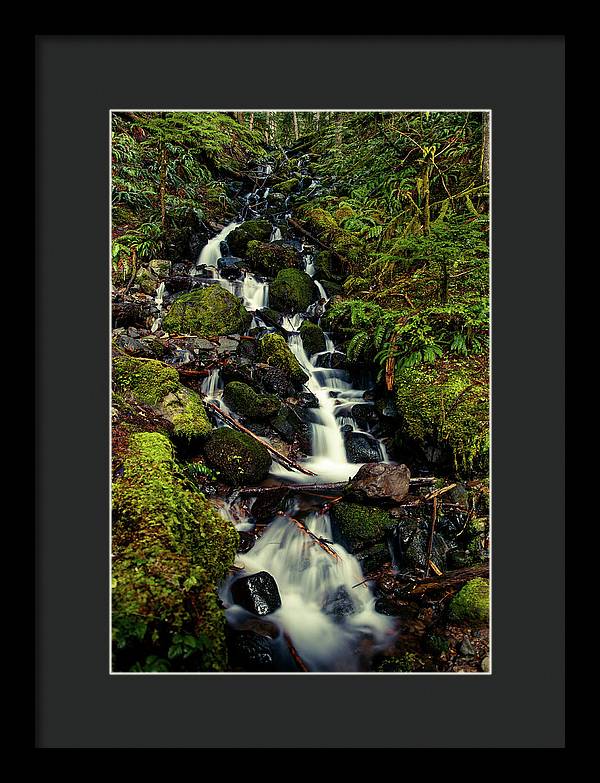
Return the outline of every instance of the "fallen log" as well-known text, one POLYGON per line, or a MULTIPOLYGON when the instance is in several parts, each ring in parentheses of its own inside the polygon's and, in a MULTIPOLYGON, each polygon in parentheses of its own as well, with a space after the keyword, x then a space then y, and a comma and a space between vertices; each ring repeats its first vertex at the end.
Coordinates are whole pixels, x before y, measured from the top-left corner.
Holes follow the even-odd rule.
POLYGON ((489 575, 489 563, 449 572, 440 577, 419 580, 406 586, 407 595, 420 595, 430 591, 437 590, 460 585, 469 581, 474 578, 478 577, 487 578, 489 575))
POLYGON ((266 448, 271 454, 274 460, 288 469, 295 470, 306 475, 314 476, 316 474, 304 468, 297 463, 286 457, 265 441, 257 436, 250 430, 220 409, 217 405, 204 399, 204 404, 216 413, 220 417, 234 428, 249 436, 266 448))
MULTIPOLYGON (((277 491, 283 488, 293 492, 300 493, 306 492, 312 494, 322 490, 339 492, 349 485, 349 481, 344 482, 329 482, 309 484, 281 483, 276 485, 261 487, 242 487, 239 491, 239 495, 259 495, 277 491)), ((431 479, 411 478, 410 483, 418 486, 427 483, 432 483, 438 479, 431 479)), ((421 498, 417 501, 411 500, 407 505, 418 505, 426 498, 421 498)))

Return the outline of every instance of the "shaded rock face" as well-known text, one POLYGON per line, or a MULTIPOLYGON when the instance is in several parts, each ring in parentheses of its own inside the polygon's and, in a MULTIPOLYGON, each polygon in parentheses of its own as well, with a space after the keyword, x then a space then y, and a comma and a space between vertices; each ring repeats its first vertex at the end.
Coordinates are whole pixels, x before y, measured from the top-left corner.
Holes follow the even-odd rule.
POLYGON ((406 465, 402 465, 382 463, 369 463, 361 467, 350 484, 345 494, 350 498, 365 502, 369 501, 381 503, 398 503, 405 498, 409 491, 410 485, 410 471, 406 465))
POLYGON ((273 576, 264 570, 257 573, 237 579, 232 585, 231 590, 233 600, 249 612, 261 616, 272 613, 281 607, 281 600, 277 584, 273 576))
POLYGON ((345 616, 352 614, 355 611, 353 602, 348 592, 342 584, 334 594, 328 597, 323 606, 323 610, 328 614, 332 616, 335 622, 341 622, 345 616))
POLYGON ((382 458, 382 453, 381 448, 377 440, 373 437, 365 433, 352 431, 344 434, 347 458, 350 463, 356 463, 379 462, 382 458))
POLYGON ((238 279, 242 274, 242 265, 243 263, 241 259, 233 256, 226 256, 218 259, 217 263, 217 267, 223 277, 227 279, 238 279))

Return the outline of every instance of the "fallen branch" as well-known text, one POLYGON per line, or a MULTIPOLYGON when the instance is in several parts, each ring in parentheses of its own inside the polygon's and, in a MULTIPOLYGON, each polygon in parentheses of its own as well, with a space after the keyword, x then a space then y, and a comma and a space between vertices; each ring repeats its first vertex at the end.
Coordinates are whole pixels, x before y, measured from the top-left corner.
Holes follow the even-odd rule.
POLYGON ((437 516, 437 495, 434 495, 433 500, 433 506, 431 523, 428 532, 427 547, 426 560, 425 577, 429 577, 429 572, 431 560, 431 554, 435 527, 437 516))
POLYGON ((277 485, 262 487, 244 487, 240 489, 238 494, 243 495, 260 495, 275 492, 284 489, 300 493, 306 492, 313 494, 312 490, 333 490, 337 491, 346 487, 348 482, 332 482, 334 483, 310 484, 301 484, 281 483, 277 485))
POLYGON ((342 560, 338 553, 329 546, 327 542, 317 536, 300 520, 294 518, 282 512, 277 512, 281 516, 285 516, 298 526, 300 530, 306 534, 326 552, 337 560, 342 560))
POLYGON ((479 577, 487 578, 489 574, 489 564, 484 564, 447 573, 441 577, 419 580, 406 587, 409 595, 420 595, 433 590, 437 590, 452 586, 457 586, 467 582, 474 578, 479 577))
POLYGON ((292 657, 300 670, 304 672, 309 672, 310 670, 302 659, 293 645, 290 636, 285 631, 283 636, 292 657))
POLYGON ((258 437, 254 433, 232 417, 227 414, 216 405, 204 399, 204 404, 212 410, 226 422, 236 429, 248 435, 267 449, 271 454, 274 460, 285 467, 289 469, 298 471, 306 475, 314 476, 316 474, 304 468, 286 457, 265 441, 258 437))

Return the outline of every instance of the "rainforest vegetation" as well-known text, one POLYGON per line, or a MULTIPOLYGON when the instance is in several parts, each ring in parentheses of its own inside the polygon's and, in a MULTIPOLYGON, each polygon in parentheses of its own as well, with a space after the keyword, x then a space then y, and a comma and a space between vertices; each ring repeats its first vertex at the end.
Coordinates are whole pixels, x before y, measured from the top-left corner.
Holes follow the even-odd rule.
POLYGON ((112 114, 111 222, 113 531, 112 592, 113 670, 130 672, 313 671, 489 671, 489 210, 490 132, 488 113, 419 111, 377 112, 117 112, 112 114))

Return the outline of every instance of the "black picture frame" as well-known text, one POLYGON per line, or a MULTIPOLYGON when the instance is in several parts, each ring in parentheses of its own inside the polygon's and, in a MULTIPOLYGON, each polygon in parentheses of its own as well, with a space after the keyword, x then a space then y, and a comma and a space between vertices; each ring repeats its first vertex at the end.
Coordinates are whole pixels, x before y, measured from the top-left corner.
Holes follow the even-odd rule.
POLYGON ((563 747, 564 735, 564 36, 68 36, 38 35, 35 40, 37 229, 36 286, 37 425, 36 550, 36 748, 171 748, 370 748, 563 747), (169 677, 110 676, 108 619, 109 519, 109 295, 108 291, 109 109, 492 109, 492 517, 493 675, 424 676, 180 675, 169 677), (536 579, 537 570, 553 577, 536 579))

